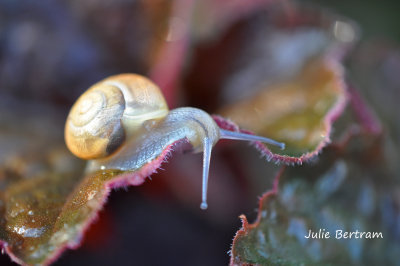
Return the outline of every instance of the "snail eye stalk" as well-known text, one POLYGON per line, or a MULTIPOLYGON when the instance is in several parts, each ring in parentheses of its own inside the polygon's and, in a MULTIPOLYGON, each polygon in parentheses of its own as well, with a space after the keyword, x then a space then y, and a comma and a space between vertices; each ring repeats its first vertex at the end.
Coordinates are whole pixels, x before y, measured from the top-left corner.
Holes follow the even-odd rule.
POLYGON ((220 139, 230 139, 235 140, 254 141, 259 141, 268 144, 274 145, 280 147, 282 150, 285 149, 285 144, 265 137, 247 134, 238 132, 234 132, 221 129, 220 132, 220 139))

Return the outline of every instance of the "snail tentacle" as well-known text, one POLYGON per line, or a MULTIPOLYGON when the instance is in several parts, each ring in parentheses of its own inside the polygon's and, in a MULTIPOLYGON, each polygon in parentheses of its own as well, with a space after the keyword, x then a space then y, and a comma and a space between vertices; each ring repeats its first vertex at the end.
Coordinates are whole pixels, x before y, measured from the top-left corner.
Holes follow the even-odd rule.
POLYGON ((209 176, 210 161, 211 157, 212 146, 212 142, 210 142, 209 138, 204 138, 203 145, 203 150, 204 148, 203 155, 203 164, 202 185, 202 202, 200 206, 200 208, 204 210, 208 208, 207 199, 208 180, 209 176))

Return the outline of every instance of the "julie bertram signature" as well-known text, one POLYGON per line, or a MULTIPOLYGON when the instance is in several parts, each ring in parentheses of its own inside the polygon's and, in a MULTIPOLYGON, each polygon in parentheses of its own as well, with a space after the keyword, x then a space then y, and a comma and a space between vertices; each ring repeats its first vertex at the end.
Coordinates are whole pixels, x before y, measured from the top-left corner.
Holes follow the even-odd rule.
MULTIPOLYGON (((355 230, 357 231, 350 231, 336 230, 334 235, 336 239, 358 239, 362 238, 369 239, 383 238, 383 236, 382 232, 366 232, 355 230)), ((325 230, 326 229, 320 229, 317 231, 313 231, 309 228, 308 234, 304 236, 305 238, 310 239, 308 238, 317 239, 327 239, 331 238, 331 234, 330 232, 325 230)))

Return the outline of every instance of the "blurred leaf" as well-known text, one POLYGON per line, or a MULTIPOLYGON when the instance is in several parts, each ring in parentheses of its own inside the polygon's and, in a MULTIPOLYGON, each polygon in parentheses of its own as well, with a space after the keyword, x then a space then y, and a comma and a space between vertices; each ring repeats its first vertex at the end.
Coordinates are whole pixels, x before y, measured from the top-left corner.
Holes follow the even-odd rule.
POLYGON ((223 31, 241 19, 253 13, 259 9, 264 9, 270 5, 279 3, 279 1, 272 0, 252 0, 248 1, 234 0, 229 1, 219 0, 204 0, 202 1, 197 1, 195 11, 193 15, 192 34, 195 41, 205 42, 214 39, 218 39, 223 31))
MULTIPOLYGON (((236 2, 224 5, 219 1, 213 1, 211 6, 224 6, 226 10, 230 9, 234 15, 228 16, 222 11, 216 11, 212 14, 220 12, 222 17, 216 16, 223 22, 229 21, 229 27, 222 26, 218 27, 207 26, 208 22, 214 26, 216 17, 204 23, 204 38, 212 36, 213 41, 195 42, 193 59, 184 78, 185 86, 191 88, 188 97, 191 105, 203 107, 232 120, 242 128, 286 143, 286 149, 282 151, 274 147, 268 148, 260 144, 256 145, 267 158, 279 162, 300 164, 315 157, 330 140, 332 123, 341 113, 346 103, 347 98, 342 67, 340 62, 343 56, 358 38, 358 29, 354 23, 337 15, 307 6, 303 7, 293 2, 252 1, 241 6, 236 2)), ((208 5, 200 5, 197 16, 201 17, 208 5)), ((194 30, 200 37, 202 30, 200 26, 194 30)))
POLYGON ((95 82, 111 74, 129 72, 145 74, 158 62, 158 57, 166 43, 166 39, 173 1, 166 0, 148 1, 138 0, 117 1, 110 3, 100 0, 85 2, 72 0, 64 3, 51 1, 33 2, 18 2, 0 1, 0 82, 1 92, 20 98, 45 101, 66 106, 72 103, 85 89, 95 82))
POLYGON ((333 120, 339 116, 345 107, 346 99, 346 94, 342 79, 342 71, 339 65, 327 60, 316 60, 308 64, 297 77, 290 81, 272 85, 258 93, 253 97, 223 109, 222 114, 236 122, 242 127, 250 130, 259 135, 267 136, 285 143, 286 147, 284 151, 271 147, 271 151, 280 155, 270 157, 274 160, 286 162, 303 162, 318 154, 325 145, 330 142, 330 137, 333 120), (300 157, 299 160, 287 157, 300 157))

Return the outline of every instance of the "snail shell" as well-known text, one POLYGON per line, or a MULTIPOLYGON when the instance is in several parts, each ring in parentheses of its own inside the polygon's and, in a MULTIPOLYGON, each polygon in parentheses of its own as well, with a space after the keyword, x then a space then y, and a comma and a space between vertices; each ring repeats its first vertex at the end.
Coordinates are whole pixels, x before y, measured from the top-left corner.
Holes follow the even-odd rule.
POLYGON ((65 140, 68 148, 75 155, 83 159, 93 159, 106 157, 114 152, 122 145, 125 140, 133 135, 138 131, 145 121, 163 118, 168 114, 168 107, 161 92, 157 86, 148 79, 142 76, 134 74, 122 74, 107 78, 95 84, 82 94, 72 108, 67 119, 65 130, 65 140))

